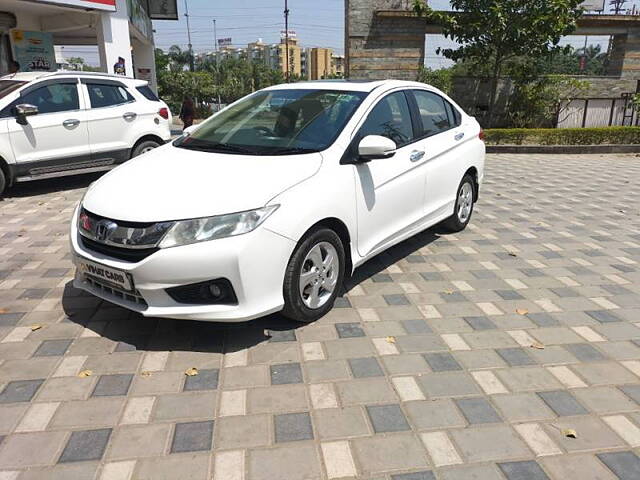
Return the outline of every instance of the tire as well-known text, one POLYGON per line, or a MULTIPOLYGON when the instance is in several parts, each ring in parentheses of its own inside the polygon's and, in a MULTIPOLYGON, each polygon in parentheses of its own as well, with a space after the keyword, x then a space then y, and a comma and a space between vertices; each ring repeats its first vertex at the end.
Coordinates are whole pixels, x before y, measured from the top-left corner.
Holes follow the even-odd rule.
POLYGON ((156 148, 161 145, 153 140, 146 140, 136 145, 132 151, 131 158, 133 158, 152 149, 156 148))
POLYGON ((321 228, 306 235, 296 248, 290 260, 286 270, 283 286, 283 292, 285 303, 283 314, 290 319, 306 323, 312 322, 322 317, 331 310, 343 283, 346 260, 344 248, 341 240, 333 230, 325 228, 321 228), (315 270, 319 264, 328 270, 315 270), (300 278, 306 273, 308 282, 300 278), (329 261, 329 255, 334 256, 334 262, 329 261))
POLYGON ((475 181, 471 175, 466 174, 461 181, 456 194, 456 201, 453 214, 441 224, 448 231, 453 233, 462 231, 466 228, 472 216, 475 199, 475 181))
POLYGON ((0 167, 0 199, 7 185, 7 183, 5 175, 2 169, 0 167))

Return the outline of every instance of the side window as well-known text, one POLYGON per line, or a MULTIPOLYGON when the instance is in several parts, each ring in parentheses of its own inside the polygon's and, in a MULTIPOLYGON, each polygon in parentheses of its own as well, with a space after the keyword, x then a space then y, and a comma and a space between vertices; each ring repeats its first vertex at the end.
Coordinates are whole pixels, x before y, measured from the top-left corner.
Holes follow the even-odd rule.
POLYGON ((388 138, 394 141, 398 147, 405 145, 413 140, 413 130, 410 112, 404 92, 396 92, 385 97, 373 108, 359 132, 359 138, 369 135, 380 135, 388 138))
POLYGON ((159 99, 149 86, 145 85, 144 86, 140 86, 136 87, 136 90, 144 96, 147 100, 154 101, 159 101, 159 99))
POLYGON ((415 97, 422 122, 423 129, 421 133, 423 137, 434 135, 452 128, 450 117, 450 113, 447 112, 447 107, 451 108, 449 104, 441 97, 435 93, 418 90, 413 91, 415 97))
POLYGON ((445 103, 449 117, 449 118, 455 128, 461 124, 461 116, 460 112, 447 101, 445 99, 445 103))
POLYGON ((79 100, 77 86, 76 82, 72 84, 64 83, 56 83, 47 85, 36 89, 25 94, 18 99, 15 104, 25 103, 37 106, 40 114, 77 110, 79 109, 79 100))
POLYGON ((86 84, 89 94, 90 102, 92 108, 98 108, 119 105, 133 101, 134 99, 124 87, 117 85, 112 85, 93 83, 88 83, 86 84))

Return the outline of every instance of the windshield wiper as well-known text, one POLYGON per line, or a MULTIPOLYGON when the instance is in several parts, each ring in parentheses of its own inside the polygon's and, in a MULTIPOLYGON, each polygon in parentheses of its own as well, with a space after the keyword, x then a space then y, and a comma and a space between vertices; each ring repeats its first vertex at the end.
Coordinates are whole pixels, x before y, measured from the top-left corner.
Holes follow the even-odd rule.
POLYGON ((317 149, 297 147, 292 147, 288 148, 281 148, 270 150, 266 150, 263 152, 267 155, 274 154, 272 155, 295 154, 299 154, 314 153, 318 151, 317 149))
POLYGON ((183 141, 178 146, 182 148, 208 152, 222 152, 252 154, 257 153, 253 150, 239 146, 230 144, 222 143, 198 142, 196 139, 191 141, 183 141))

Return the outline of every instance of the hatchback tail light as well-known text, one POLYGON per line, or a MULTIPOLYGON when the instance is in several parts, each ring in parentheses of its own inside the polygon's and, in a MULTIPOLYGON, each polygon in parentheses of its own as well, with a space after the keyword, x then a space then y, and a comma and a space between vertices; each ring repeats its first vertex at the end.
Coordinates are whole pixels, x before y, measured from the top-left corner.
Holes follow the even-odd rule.
POLYGON ((162 107, 158 112, 159 115, 164 119, 168 119, 169 115, 169 113, 168 108, 164 107, 162 107))
POLYGON ((483 129, 480 129, 479 135, 479 139, 484 141, 485 137, 485 133, 483 129))

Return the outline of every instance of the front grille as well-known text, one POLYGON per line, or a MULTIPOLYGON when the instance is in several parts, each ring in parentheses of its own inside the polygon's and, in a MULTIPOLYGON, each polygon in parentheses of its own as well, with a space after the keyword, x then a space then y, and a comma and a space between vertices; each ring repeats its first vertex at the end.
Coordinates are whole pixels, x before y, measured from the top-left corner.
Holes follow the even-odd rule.
POLYGON ((87 238, 80 234, 80 242, 83 247, 90 251, 96 252, 118 260, 134 263, 139 262, 159 250, 157 247, 152 248, 136 249, 126 248, 103 244, 87 238))
POLYGON ((108 298, 112 296, 114 301, 120 300, 122 302, 133 304, 137 307, 136 310, 145 310, 149 306, 137 289, 132 293, 113 286, 105 282, 103 282, 93 277, 85 276, 83 279, 94 291, 97 295, 108 298))

